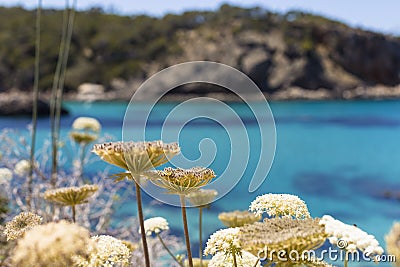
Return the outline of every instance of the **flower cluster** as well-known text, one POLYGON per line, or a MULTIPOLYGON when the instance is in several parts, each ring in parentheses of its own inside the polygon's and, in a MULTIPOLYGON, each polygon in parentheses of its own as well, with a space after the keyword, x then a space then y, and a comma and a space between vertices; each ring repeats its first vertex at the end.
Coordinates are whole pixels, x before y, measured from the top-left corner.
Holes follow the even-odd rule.
POLYGON ((215 176, 214 171, 208 168, 196 167, 189 169, 183 169, 179 168, 175 169, 168 167, 161 171, 157 171, 157 176, 152 177, 151 181, 156 185, 163 188, 167 189, 170 193, 179 194, 187 194, 191 192, 195 191, 209 183, 215 176))
POLYGON ((72 125, 72 129, 77 130, 85 130, 92 131, 97 133, 101 131, 101 125, 99 121, 97 119, 89 117, 80 117, 76 119, 75 119, 72 125))
POLYGON ((390 231, 385 237, 385 239, 387 247, 387 252, 392 255, 396 255, 397 262, 395 265, 396 267, 400 267, 400 224, 399 222, 395 222, 392 227, 390 231))
MULTIPOLYGON (((319 219, 309 219, 298 220, 287 217, 279 218, 266 219, 262 222, 257 222, 240 227, 239 240, 244 250, 255 253, 262 251, 266 247, 271 251, 273 250, 278 251, 285 250, 288 256, 290 251, 296 251, 301 254, 304 250, 316 249, 324 243, 327 237, 324 227, 319 224, 319 219)), ((279 255, 267 255, 272 257, 271 261, 276 261, 274 257, 279 255)))
POLYGON ((249 210, 254 212, 256 214, 262 214, 265 212, 271 217, 289 217, 299 219, 310 218, 310 214, 307 207, 306 203, 297 196, 288 194, 270 194, 272 193, 259 196, 250 204, 249 210))
POLYGON ((0 168, 0 185, 8 184, 9 182, 12 178, 13 174, 11 170, 7 168, 0 168))
POLYGON ((333 217, 328 215, 324 215, 319 223, 325 227, 325 231, 329 236, 329 240, 332 245, 337 245, 339 240, 341 240, 346 243, 347 247, 343 248, 350 252, 356 251, 358 249, 364 252, 367 256, 372 257, 375 255, 379 255, 383 253, 383 248, 379 246, 379 242, 375 238, 373 235, 370 235, 354 225, 349 225, 342 222, 333 218, 333 217))
POLYGON ((207 242, 204 252, 205 255, 211 254, 213 255, 217 253, 217 252, 221 252, 225 254, 240 254, 241 250, 241 246, 239 240, 239 234, 240 228, 228 228, 219 230, 211 235, 207 242))
MULTIPOLYGON (((164 230, 168 230, 169 228, 168 223, 166 219, 162 217, 153 217, 155 218, 151 218, 144 221, 144 226, 146 235, 150 235, 153 233, 157 234, 164 230)), ((140 228, 139 231, 140 233, 140 228)))
POLYGON ((14 217, 11 221, 6 224, 5 228, 4 233, 7 237, 7 240, 14 240, 19 238, 23 236, 26 232, 35 227, 41 224, 42 220, 42 217, 36 214, 29 212, 23 212, 18 215, 14 217))
POLYGON ((51 190, 47 190, 44 194, 45 199, 56 203, 62 205, 67 205, 72 206, 81 204, 86 203, 88 198, 92 196, 98 189, 98 185, 84 185, 80 187, 72 187, 60 188, 51 190))
POLYGON ((260 220, 261 219, 261 215, 252 213, 253 212, 245 211, 247 210, 243 211, 235 210, 237 211, 227 212, 223 212, 218 215, 219 220, 226 226, 229 227, 238 227, 242 226, 246 224, 251 224, 260 220))
POLYGON ((122 266, 128 265, 131 254, 130 250, 122 241, 115 238, 111 236, 105 235, 98 236, 93 236, 91 239, 93 242, 89 244, 88 249, 89 256, 87 260, 80 257, 76 259, 77 265, 79 267, 91 267, 95 266, 110 267, 124 265, 122 266))
POLYGON ((213 202, 218 193, 216 190, 210 189, 199 189, 199 190, 191 192, 187 195, 187 196, 189 200, 194 206, 199 207, 203 207, 207 206, 212 202, 213 202))
POLYGON ((56 267, 75 266, 75 261, 76 257, 87 257, 87 248, 90 242, 89 231, 82 227, 75 224, 71 224, 61 220, 59 223, 50 223, 38 226, 25 233, 24 237, 19 240, 14 252, 13 259, 13 266, 25 267, 40 266, 49 266, 56 267))
POLYGON ((140 175, 153 168, 166 163, 169 159, 179 153, 180 153, 180 149, 177 143, 165 144, 161 141, 154 141, 150 142, 113 142, 94 145, 92 152, 100 156, 102 160, 131 172, 133 175, 140 175))
POLYGON ((30 162, 27 160, 21 160, 15 165, 14 172, 14 173, 20 176, 24 176, 28 174, 30 170, 31 166, 30 162))
MULTIPOLYGON (((236 256, 236 262, 238 267, 259 267, 261 266, 260 262, 258 258, 252 254, 246 251, 242 251, 241 255, 240 256, 236 256)), ((234 266, 234 262, 233 257, 232 255, 226 255, 226 254, 222 252, 217 252, 212 258, 208 264, 208 267, 217 267, 234 266)))
POLYGON ((94 141, 98 138, 98 134, 101 130, 101 125, 97 119, 88 117, 79 117, 73 122, 72 127, 73 130, 70 132, 70 136, 76 143, 81 144, 88 144, 94 141))

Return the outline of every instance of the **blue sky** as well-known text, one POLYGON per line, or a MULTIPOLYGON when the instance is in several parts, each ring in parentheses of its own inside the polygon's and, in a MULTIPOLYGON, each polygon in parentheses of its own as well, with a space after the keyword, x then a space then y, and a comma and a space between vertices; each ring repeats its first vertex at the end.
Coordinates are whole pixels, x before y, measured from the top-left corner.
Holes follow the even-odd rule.
MULTIPOLYGON (((400 4, 400 0, 335 0, 331 1, 321 0, 233 0, 226 1, 214 0, 152 0, 140 1, 118 0, 104 0, 100 1, 92 0, 78 0, 78 9, 84 9, 94 6, 101 6, 106 10, 113 10, 118 13, 125 14, 131 14, 144 13, 152 15, 162 15, 168 13, 179 13, 183 11, 193 9, 210 10, 218 8, 223 3, 229 3, 244 6, 261 6, 275 11, 284 12, 291 9, 299 9, 316 13, 340 20, 350 25, 391 34, 400 35, 400 15, 399 17, 400 4)), ((33 8, 37 5, 37 0, 0 0, 0 5, 12 6, 15 5, 21 5, 29 8, 33 8)), ((61 0, 43 0, 44 6, 62 8, 65 2, 61 0)))

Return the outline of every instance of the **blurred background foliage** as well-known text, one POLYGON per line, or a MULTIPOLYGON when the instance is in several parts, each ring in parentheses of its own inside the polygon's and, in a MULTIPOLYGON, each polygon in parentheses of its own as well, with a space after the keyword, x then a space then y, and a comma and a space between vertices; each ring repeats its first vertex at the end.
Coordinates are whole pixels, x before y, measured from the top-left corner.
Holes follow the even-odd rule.
MULTIPOLYGON (((186 12, 182 14, 168 14, 163 17, 151 17, 146 15, 124 16, 104 13, 101 8, 95 8, 77 13, 76 16, 65 87, 67 91, 75 90, 79 84, 86 82, 99 83, 109 87, 112 78, 121 78, 127 80, 131 78, 147 78, 146 64, 156 61, 162 64, 167 56, 179 55, 182 50, 177 41, 177 33, 182 30, 191 30, 201 27, 209 27, 213 29, 224 28, 232 28, 232 32, 237 33, 250 29, 266 32, 271 28, 279 26, 284 32, 288 27, 287 23, 299 22, 312 23, 340 23, 316 16, 293 11, 283 15, 272 13, 257 7, 253 8, 241 8, 227 5, 223 5, 216 12, 197 11, 186 12), (232 26, 233 22, 239 19, 242 23, 232 26)), ((35 11, 29 11, 19 7, 7 8, 0 6, 0 92, 15 88, 22 90, 30 90, 32 86, 34 57, 34 29, 35 11)), ((51 87, 58 54, 62 23, 62 10, 48 10, 43 10, 41 35, 42 41, 40 79, 40 90, 47 90, 51 87)), ((307 39, 307 35, 299 37, 305 38, 302 43, 305 49, 311 49, 313 40, 307 39)), ((289 33, 287 41, 291 42, 295 41, 289 33)))

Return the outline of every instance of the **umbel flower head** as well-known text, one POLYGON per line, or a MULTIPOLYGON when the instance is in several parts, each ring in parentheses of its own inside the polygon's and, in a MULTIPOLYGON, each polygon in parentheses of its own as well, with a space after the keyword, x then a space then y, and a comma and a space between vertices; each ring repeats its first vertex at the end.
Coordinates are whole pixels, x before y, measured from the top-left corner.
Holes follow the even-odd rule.
POLYGON ((270 194, 272 193, 259 196, 250 204, 249 210, 254 212, 256 214, 262 214, 265 212, 271 217, 287 217, 299 219, 310 218, 310 214, 307 207, 306 203, 297 196, 288 194, 270 194))
MULTIPOLYGON (((230 254, 228 255, 222 252, 217 252, 212 258, 208 264, 208 267, 219 267, 234 266, 234 262, 233 255, 230 254)), ((238 267, 262 267, 258 258, 252 254, 246 251, 242 251, 240 256, 236 256, 236 260, 237 264, 238 267)))
POLYGON ((41 224, 42 220, 42 217, 36 214, 29 212, 23 212, 13 218, 10 222, 6 223, 4 233, 7 237, 7 240, 14 240, 19 238, 25 234, 25 232, 26 232, 35 227, 41 224))
MULTIPOLYGON (((144 221, 144 226, 146 235, 150 236, 153 233, 157 234, 164 230, 168 230, 169 228, 168 223, 166 219, 162 217, 154 217, 144 221)), ((139 231, 140 233, 140 228, 139 231)))
POLYGON ((72 206, 78 205, 80 204, 87 203, 89 197, 91 197, 98 189, 98 185, 84 185, 79 187, 70 187, 47 190, 44 194, 45 199, 56 203, 61 205, 72 206))
POLYGON ((373 235, 368 234, 359 228, 353 225, 349 225, 335 219, 329 215, 324 215, 319 223, 325 227, 325 232, 328 234, 330 243, 334 245, 340 245, 339 240, 346 244, 346 247, 340 247, 350 252, 354 252, 358 249, 365 253, 366 256, 373 258, 377 255, 380 255, 384 252, 382 247, 380 247, 378 242, 373 235))
POLYGON ((212 189, 201 189, 194 191, 190 192, 187 196, 189 200, 194 206, 199 207, 203 207, 207 206, 212 202, 213 202, 218 193, 216 190, 212 189))
POLYGON ((105 235, 98 236, 94 236, 90 239, 94 242, 89 243, 88 250, 89 255, 88 259, 79 256, 76 260, 78 267, 104 267, 123 266, 127 266, 131 255, 131 251, 122 241, 115 238, 111 236, 105 235))
POLYGON ((397 259, 395 265, 393 266, 400 267, 400 224, 399 222, 395 222, 392 227, 390 231, 385 237, 385 238, 387 249, 388 254, 393 255, 395 255, 396 259, 397 259))
POLYGON ((217 231, 210 236, 207 242, 204 252, 205 256, 210 254, 213 255, 217 253, 217 252, 221 252, 225 254, 236 255, 240 255, 242 248, 239 239, 239 234, 240 228, 229 228, 223 229, 217 231))
POLYGON ((88 144, 96 140, 101 129, 101 125, 97 119, 88 117, 79 117, 73 122, 72 127, 72 131, 70 132, 70 136, 76 143, 81 144, 88 144))
POLYGON ((255 214, 246 210, 242 211, 236 210, 237 211, 227 212, 223 212, 218 215, 219 220, 226 226, 229 227, 238 227, 242 226, 246 224, 251 224, 260 220, 262 216, 259 214, 255 214))
POLYGON ((175 169, 168 167, 161 171, 157 171, 157 175, 151 176, 151 182, 160 187, 167 189, 169 193, 183 195, 189 194, 189 193, 197 190, 201 187, 209 183, 215 176, 214 171, 208 168, 196 167, 189 169, 183 169, 179 168, 175 169))
MULTIPOLYGON (((319 219, 310 219, 298 220, 287 217, 279 218, 266 219, 262 222, 254 222, 256 223, 246 225, 240 228, 239 239, 243 249, 248 251, 256 255, 260 252, 264 252, 267 247, 268 251, 266 257, 272 262, 280 262, 278 256, 283 256, 276 253, 269 253, 269 252, 274 251, 278 252, 284 250, 286 253, 287 261, 294 261, 289 256, 291 255, 290 251, 297 251, 300 257, 304 251, 316 249, 324 243, 327 237, 324 227, 319 224, 319 219)), ((300 258, 295 260, 301 261, 306 259, 300 258)))
POLYGON ((162 141, 153 141, 151 142, 113 142, 100 144, 96 144, 91 151, 100 156, 102 160, 131 172, 133 176, 138 176, 151 169, 166 163, 171 158, 181 152, 177 143, 164 144, 162 141))
POLYGON ((75 119, 72 125, 72 129, 75 130, 80 130, 91 131, 97 133, 101 131, 101 125, 99 121, 97 119, 89 117, 80 117, 76 119, 75 119))
POLYGON ((63 221, 56 223, 50 223, 38 226, 25 233, 24 237, 18 241, 12 258, 13 266, 25 267, 40 266, 65 267, 75 266, 75 261, 76 257, 81 257, 85 258, 87 255, 87 248, 90 242, 89 231, 82 227, 63 221))
MULTIPOLYGON (((192 258, 193 263, 193 267, 208 267, 209 265, 210 260, 206 259, 202 259, 201 264, 200 263, 200 258, 192 258)), ((185 267, 188 267, 189 266, 189 262, 188 259, 185 259, 184 264, 185 267)), ((178 261, 180 260, 178 257, 178 261)), ((184 257, 183 254, 182 257, 184 257)))

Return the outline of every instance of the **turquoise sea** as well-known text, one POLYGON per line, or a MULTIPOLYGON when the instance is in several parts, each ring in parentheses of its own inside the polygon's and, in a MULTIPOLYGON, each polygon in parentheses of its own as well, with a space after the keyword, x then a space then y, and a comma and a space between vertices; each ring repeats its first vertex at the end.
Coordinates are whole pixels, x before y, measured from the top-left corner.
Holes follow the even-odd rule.
MULTIPOLYGON (((210 210, 206 210, 204 216, 204 240, 222 225, 217 218, 219 212, 240 209, 247 209, 251 201, 258 195, 271 192, 295 194, 305 200, 312 215, 316 217, 329 214, 349 224, 355 224, 362 229, 376 236, 384 247, 384 237, 395 220, 400 220, 400 101, 330 101, 328 102, 271 102, 270 106, 274 116, 276 125, 277 144, 274 162, 266 180, 256 192, 249 193, 246 175, 231 192, 213 204, 210 210), (393 197, 386 199, 387 192, 392 192, 393 197)), ((80 116, 95 116, 103 125, 103 132, 115 136, 116 140, 121 139, 121 128, 127 103, 118 102, 104 103, 80 103, 70 102, 65 105, 72 113, 62 119, 62 136, 66 138, 73 120, 80 116)), ((194 160, 201 155, 197 145, 203 138, 211 138, 219 146, 226 147, 228 136, 220 124, 205 120, 197 122, 193 120, 182 129, 179 141, 185 156, 194 160)), ((147 217, 156 216, 164 216, 169 222, 173 233, 182 236, 180 209, 165 205, 151 205, 147 210, 147 217)), ((158 105, 150 119, 146 132, 149 140, 159 138, 159 130, 166 115, 177 103, 164 103, 158 105)), ((259 146, 257 139, 258 131, 248 107, 244 104, 230 104, 244 122, 250 138, 256 140, 250 145, 259 146)), ((1 117, 0 128, 16 128, 24 132, 30 118, 15 118, 1 117)), ((228 154, 220 149, 210 167, 218 174, 226 167, 228 154)), ((197 210, 189 208, 189 222, 195 254, 197 238, 197 210)), ((135 202, 122 204, 117 211, 118 218, 122 219, 135 211, 135 202)), ((48 136, 49 120, 43 117, 39 122, 39 137, 42 142, 48 136)), ((212 109, 216 107, 202 103, 189 108, 186 112, 195 114, 197 109, 212 109)), ((103 162, 86 166, 89 173, 105 167, 103 162)), ((258 155, 250 155, 250 165, 255 164, 258 155)), ((153 203, 152 198, 145 195, 145 204, 153 203)), ((244 143, 234 144, 239 152, 244 143)), ((379 266, 390 266, 385 263, 379 266)))

